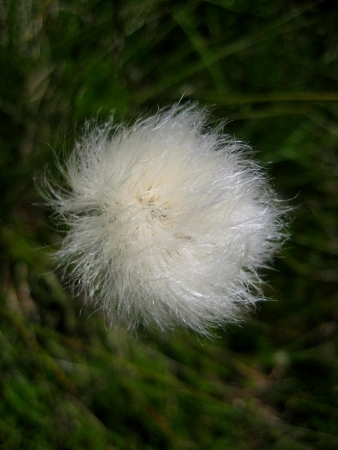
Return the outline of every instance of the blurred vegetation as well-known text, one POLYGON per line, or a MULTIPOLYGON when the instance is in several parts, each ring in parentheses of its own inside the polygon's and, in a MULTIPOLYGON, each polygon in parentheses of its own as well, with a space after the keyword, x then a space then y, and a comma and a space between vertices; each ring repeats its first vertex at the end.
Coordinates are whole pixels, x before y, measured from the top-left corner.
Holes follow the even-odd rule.
POLYGON ((283 0, 187 0, 114 0, 2 0, 0 4, 0 143, 1 207, 0 232, 1 321, 0 336, 0 441, 2 449, 120 449, 253 449, 338 449, 337 293, 338 283, 338 156, 337 149, 338 121, 338 9, 334 2, 283 0), (253 145, 283 198, 293 207, 290 239, 268 277, 267 295, 278 301, 263 303, 245 324, 218 332, 219 338, 209 342, 181 331, 167 337, 145 333, 133 337, 124 330, 110 331, 101 315, 81 306, 81 299, 71 297, 58 273, 53 271, 52 254, 61 239, 34 186, 33 178, 43 172, 47 164, 53 172, 54 153, 70 150, 86 118, 131 117, 178 100, 184 95, 183 101, 196 98, 201 105, 211 105, 213 119, 230 118, 226 130, 253 145))

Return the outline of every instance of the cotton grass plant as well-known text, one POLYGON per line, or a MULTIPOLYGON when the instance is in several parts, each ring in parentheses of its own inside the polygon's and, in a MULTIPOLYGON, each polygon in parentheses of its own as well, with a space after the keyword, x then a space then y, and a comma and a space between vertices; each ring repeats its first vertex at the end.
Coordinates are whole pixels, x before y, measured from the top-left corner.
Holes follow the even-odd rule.
POLYGON ((243 306, 252 305, 262 298, 258 270, 267 265, 283 239, 281 209, 269 182, 260 167, 252 161, 250 148, 224 134, 222 125, 213 129, 209 127, 206 110, 199 110, 195 104, 176 104, 172 108, 160 110, 154 115, 138 119, 134 125, 88 124, 84 133, 61 171, 67 183, 66 189, 47 183, 46 198, 57 214, 58 220, 68 226, 69 231, 57 256, 60 262, 70 269, 73 288, 79 289, 105 312, 111 323, 124 322, 132 330, 142 323, 150 327, 156 325, 162 332, 180 325, 207 336, 211 328, 242 319, 243 306))

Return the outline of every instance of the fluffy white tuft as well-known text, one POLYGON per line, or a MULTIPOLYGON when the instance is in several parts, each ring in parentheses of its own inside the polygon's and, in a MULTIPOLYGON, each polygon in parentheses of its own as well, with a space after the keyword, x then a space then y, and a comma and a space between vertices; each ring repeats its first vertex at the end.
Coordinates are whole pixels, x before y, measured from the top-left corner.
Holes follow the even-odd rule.
POLYGON ((62 172, 68 185, 67 189, 49 185, 46 197, 60 219, 70 228, 57 257, 70 268, 74 287, 78 287, 101 308, 106 312, 111 323, 124 322, 133 330, 140 323, 166 330, 179 325, 207 335, 212 327, 240 319, 243 305, 253 304, 261 298, 257 269, 265 266, 283 239, 281 210, 273 192, 260 168, 252 161, 247 147, 223 134, 221 128, 212 131, 206 127, 206 113, 190 103, 188 106, 175 105, 150 117, 140 119, 132 126, 88 125, 84 136, 77 144, 62 172))

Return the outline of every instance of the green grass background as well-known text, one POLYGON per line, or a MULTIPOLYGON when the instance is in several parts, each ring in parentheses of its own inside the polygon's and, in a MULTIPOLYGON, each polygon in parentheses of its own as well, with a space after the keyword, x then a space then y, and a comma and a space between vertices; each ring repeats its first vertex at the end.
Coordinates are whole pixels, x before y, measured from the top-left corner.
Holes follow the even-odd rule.
POLYGON ((1 282, 0 341, 0 449, 99 449, 211 449, 258 449, 325 450, 338 449, 337 293, 338 270, 338 138, 338 5, 331 1, 261 0, 196 0, 192 1, 156 0, 0 0, 0 162, 1 190, 0 213, 0 278, 1 282), (266 295, 277 301, 262 303, 242 326, 229 326, 210 341, 180 330, 166 337, 141 330, 138 338, 122 330, 111 331, 100 314, 86 308, 64 288, 60 273, 54 272, 52 255, 62 239, 34 185, 33 177, 39 178, 47 165, 55 172, 54 155, 70 151, 86 119, 133 118, 136 114, 178 101, 184 94, 183 102, 192 99, 212 108, 212 119, 228 118, 227 132, 251 144, 270 175, 280 195, 292 208, 289 240, 267 277, 266 295))

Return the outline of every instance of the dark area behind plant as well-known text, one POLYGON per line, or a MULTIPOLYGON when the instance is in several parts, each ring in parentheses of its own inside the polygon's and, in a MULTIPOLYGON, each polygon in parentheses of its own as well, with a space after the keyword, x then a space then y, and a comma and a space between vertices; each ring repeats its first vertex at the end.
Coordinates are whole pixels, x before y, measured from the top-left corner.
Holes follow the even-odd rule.
POLYGON ((0 441, 2 449, 251 449, 338 449, 337 291, 338 285, 338 214, 338 88, 338 10, 334 2, 264 1, 113 1, 4 0, 0 6, 0 47, 1 69, 0 98, 0 175, 1 179, 0 230, 1 323, 0 334, 0 441), (54 155, 69 152, 86 119, 132 118, 145 110, 149 112, 179 100, 183 95, 183 101, 198 100, 200 105, 212 106, 212 119, 229 118, 226 132, 252 144, 282 197, 292 207, 290 231, 291 236, 273 270, 266 273, 266 295, 275 301, 262 303, 245 323, 217 332, 218 340, 204 340, 181 331, 163 337, 141 330, 138 338, 122 330, 110 330, 103 317, 72 297, 51 259, 65 230, 57 230, 32 181, 48 167, 55 174, 54 155))

